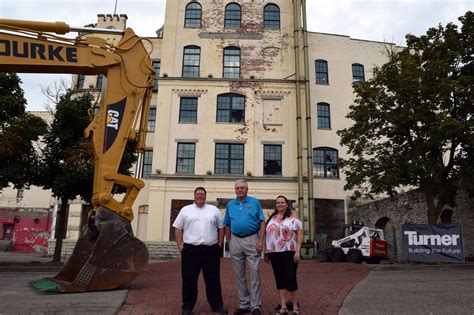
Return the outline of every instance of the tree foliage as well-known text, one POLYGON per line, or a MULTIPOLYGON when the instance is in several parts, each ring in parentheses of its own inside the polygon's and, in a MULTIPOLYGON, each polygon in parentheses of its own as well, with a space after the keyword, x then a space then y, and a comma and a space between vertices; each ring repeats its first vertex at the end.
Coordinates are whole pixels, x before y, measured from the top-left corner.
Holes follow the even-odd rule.
MULTIPOLYGON (((79 97, 73 97, 73 93, 69 92, 62 96, 57 104, 53 122, 47 135, 44 140, 46 147, 44 154, 43 165, 43 187, 52 189, 54 195, 60 198, 73 199, 77 196, 88 202, 91 200, 93 187, 94 161, 92 139, 84 139, 84 131, 90 122, 91 118, 89 113, 93 104, 93 97, 90 93, 86 93, 79 97)), ((127 147, 119 169, 120 173, 130 175, 130 169, 132 165, 136 160, 137 156, 134 152, 135 141, 130 141, 127 147)))
POLYGON ((38 153, 34 146, 34 142, 38 140, 40 136, 46 132, 47 126, 45 121, 39 117, 33 115, 26 112, 26 100, 22 89, 20 85, 21 81, 17 74, 11 73, 0 73, 0 190, 11 184, 16 188, 23 188, 35 183, 35 174, 38 167, 38 153))
POLYGON ((386 193, 393 196, 403 186, 419 187, 426 197, 429 223, 436 223, 440 213, 445 205, 455 206, 455 195, 460 183, 468 187, 473 187, 474 143, 474 124, 473 87, 474 69, 473 57, 474 43, 474 17, 472 12, 468 12, 459 18, 461 25, 460 29, 453 23, 429 29, 425 35, 418 37, 410 34, 406 36, 407 47, 401 50, 389 52, 389 60, 385 65, 375 68, 373 78, 361 84, 355 84, 356 99, 347 117, 355 122, 351 127, 338 131, 342 145, 347 146, 351 157, 339 161, 347 176, 346 189, 355 189, 354 198, 365 197, 386 193))

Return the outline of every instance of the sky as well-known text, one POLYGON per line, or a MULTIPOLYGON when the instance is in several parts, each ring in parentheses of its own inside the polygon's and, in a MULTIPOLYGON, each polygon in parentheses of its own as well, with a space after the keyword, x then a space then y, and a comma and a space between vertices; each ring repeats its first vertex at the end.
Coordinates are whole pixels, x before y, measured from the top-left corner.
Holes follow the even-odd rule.
MULTIPOLYGON (((422 35, 431 27, 452 22, 459 23, 457 19, 468 11, 474 9, 474 0, 307 0, 308 31, 345 35, 358 39, 391 42, 400 45, 405 45, 404 39, 406 34, 422 35)), ((164 22, 165 0, 21 0, 0 0, 0 18, 32 20, 49 22, 62 21, 72 26, 82 26, 96 22, 97 14, 124 14, 128 16, 127 26, 133 28, 136 34, 143 36, 156 36, 155 32, 164 22)), ((27 110, 45 110, 46 105, 51 105, 40 89, 47 87, 61 76, 53 74, 20 74, 25 95, 28 102, 27 110)), ((63 77, 70 80, 70 74, 63 77)))

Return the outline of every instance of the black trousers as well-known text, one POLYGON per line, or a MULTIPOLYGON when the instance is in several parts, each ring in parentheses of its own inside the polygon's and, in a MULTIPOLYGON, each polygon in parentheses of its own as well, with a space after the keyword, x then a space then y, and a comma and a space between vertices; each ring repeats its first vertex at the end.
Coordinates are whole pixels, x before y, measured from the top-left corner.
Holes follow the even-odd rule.
POLYGON ((298 264, 294 262, 294 256, 295 252, 291 251, 285 251, 283 252, 277 252, 269 253, 269 257, 275 277, 277 290, 281 290, 285 289, 289 291, 298 291, 297 276, 297 270, 298 264))
POLYGON ((197 300, 198 292, 198 280, 201 269, 202 270, 206 287, 206 293, 207 299, 212 310, 216 310, 223 306, 220 278, 220 257, 221 247, 217 244, 211 246, 201 245, 195 245, 185 244, 181 253, 182 289, 182 310, 193 310, 197 300))

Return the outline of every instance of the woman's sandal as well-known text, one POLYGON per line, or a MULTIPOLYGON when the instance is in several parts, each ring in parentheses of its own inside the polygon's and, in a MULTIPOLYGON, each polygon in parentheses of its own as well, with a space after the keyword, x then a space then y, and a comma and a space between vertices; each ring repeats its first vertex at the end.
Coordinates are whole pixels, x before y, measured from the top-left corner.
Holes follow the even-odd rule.
POLYGON ((293 315, 299 315, 300 314, 299 309, 293 309, 293 315))
POLYGON ((277 314, 284 315, 288 315, 288 310, 285 308, 280 308, 279 313, 277 314))

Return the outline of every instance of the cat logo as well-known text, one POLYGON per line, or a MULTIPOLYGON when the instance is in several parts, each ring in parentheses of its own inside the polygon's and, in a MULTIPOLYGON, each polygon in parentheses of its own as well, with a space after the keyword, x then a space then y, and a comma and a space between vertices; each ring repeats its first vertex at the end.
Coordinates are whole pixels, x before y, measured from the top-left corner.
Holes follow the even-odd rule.
POLYGON ((118 111, 109 109, 107 112, 107 127, 110 127, 116 129, 114 130, 118 130, 119 124, 119 117, 120 115, 118 111))

